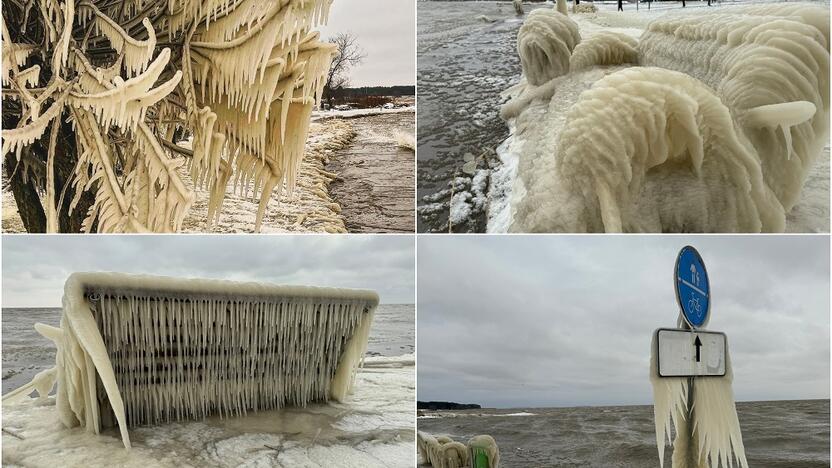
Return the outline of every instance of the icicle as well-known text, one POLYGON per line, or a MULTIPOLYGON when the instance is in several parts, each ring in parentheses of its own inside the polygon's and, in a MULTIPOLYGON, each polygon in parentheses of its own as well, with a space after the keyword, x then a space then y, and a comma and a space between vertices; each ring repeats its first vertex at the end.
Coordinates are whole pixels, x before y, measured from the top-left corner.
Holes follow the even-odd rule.
POLYGON ((341 401, 352 388, 356 369, 361 365, 378 296, 370 291, 126 275, 112 273, 75 273, 66 282, 61 329, 45 329, 45 333, 58 344, 57 365, 59 410, 66 411, 61 420, 70 427, 84 424, 89 432, 98 432, 104 415, 113 412, 126 447, 130 447, 127 427, 201 418, 211 414, 226 416, 332 399, 341 401), (96 373, 103 385, 96 387, 96 373))
POLYGON ((675 434, 672 467, 683 468, 696 466, 731 467, 735 460, 741 468, 748 468, 731 386, 733 378, 730 358, 726 345, 726 376, 693 379, 693 421, 687 414, 688 388, 688 377, 659 377, 657 370, 656 334, 654 333, 651 348, 650 379, 653 387, 654 401, 654 419, 660 466, 664 463, 665 442, 670 443, 672 421, 675 434))

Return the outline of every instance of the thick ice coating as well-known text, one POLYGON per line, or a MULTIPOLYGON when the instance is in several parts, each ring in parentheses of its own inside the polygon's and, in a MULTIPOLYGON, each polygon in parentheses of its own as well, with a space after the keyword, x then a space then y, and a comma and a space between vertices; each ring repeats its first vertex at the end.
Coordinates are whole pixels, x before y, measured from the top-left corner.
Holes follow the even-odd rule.
POLYGON ((98 433, 102 427, 118 424, 125 447, 131 447, 127 427, 205 417, 210 414, 229 416, 290 405, 303 406, 311 401, 342 400, 350 390, 363 357, 378 296, 372 291, 128 275, 112 273, 77 273, 70 276, 65 286, 60 330, 38 324, 38 331, 57 343, 57 409, 65 427, 85 426, 87 431, 98 433))
POLYGON ((468 442, 468 446, 474 449, 484 450, 487 455, 490 463, 490 468, 499 468, 500 462, 500 452, 497 444, 493 437, 489 435, 478 435, 471 438, 468 442))
POLYGON ((707 467, 733 467, 735 463, 742 468, 748 467, 732 389, 733 376, 730 357, 726 348, 726 375, 722 377, 706 377, 693 379, 693 410, 690 416, 687 411, 688 391, 688 378, 682 377, 663 378, 658 376, 656 333, 654 333, 651 348, 650 379, 653 387, 655 432, 660 463, 663 467, 665 443, 671 444, 671 422, 676 436, 673 445, 672 468, 707 467))
POLYGON ((532 175, 525 181, 526 194, 514 204, 514 232, 595 232, 776 231, 784 230, 785 211, 763 181, 760 164, 746 138, 736 132, 729 111, 706 85, 684 74, 663 69, 634 67, 616 72, 601 79, 581 95, 576 104, 569 109, 556 148, 554 172, 542 177, 532 175))
MULTIPOLYGON (((15 30, 25 35, 27 22, 43 16, 40 26, 49 32, 40 45, 11 43, 7 24, 3 23, 3 81, 20 90, 21 119, 17 125, 3 130, 2 153, 16 152, 18 160, 27 157, 20 150, 42 138, 48 125, 67 112, 77 135, 78 156, 71 181, 76 193, 70 211, 76 207, 84 192, 93 193, 96 202, 84 214, 83 231, 114 232, 177 232, 194 200, 195 187, 208 189, 208 221, 217 221, 228 183, 245 195, 259 199, 254 228, 258 231, 273 192, 293 191, 299 173, 313 108, 320 99, 335 46, 321 40, 313 28, 326 22, 332 0, 169 0, 164 7, 142 5, 141 1, 124 1, 120 10, 102 2, 81 1, 43 2, 43 15, 19 15, 5 20, 14 22, 15 30), (192 151, 179 149, 173 136, 182 131, 193 136, 192 151), (182 179, 177 167, 187 162, 192 180, 182 179), (27 61, 37 55, 44 62, 27 67, 27 61), (46 87, 36 87, 41 78, 50 80, 46 87), (176 44, 176 48, 161 48, 162 44, 176 44)), ((57 211, 47 207, 47 232, 58 231, 57 211)), ((49 199, 58 199, 52 186, 45 188, 49 199)), ((51 173, 54 157, 47 162, 51 173)))
POLYGON ((802 4, 774 4, 723 10, 719 12, 661 19, 651 23, 639 42, 640 64, 680 71, 690 75, 714 89, 722 101, 729 109, 741 132, 750 140, 761 162, 766 183, 774 192, 786 210, 790 210, 798 200, 807 173, 827 142, 829 127, 829 11, 826 7, 802 4))
POLYGON ((535 32, 532 52, 527 52, 522 68, 527 82, 506 91, 513 99, 502 107, 501 115, 515 129, 506 170, 513 180, 508 203, 494 203, 502 213, 489 213, 489 218, 499 220, 494 229, 519 232, 783 232, 786 216, 799 199, 806 177, 828 141, 829 115, 829 13, 827 8, 803 4, 726 8, 698 15, 669 15, 652 22, 638 41, 623 34, 605 31, 591 33, 571 50, 563 44, 572 43, 576 33, 556 21, 561 16, 543 15, 528 29, 535 32), (538 23, 562 25, 545 29, 560 41, 549 38, 538 23), (566 76, 563 59, 570 61, 566 76))
POLYGON ((454 441, 448 437, 444 436, 435 437, 430 434, 422 432, 417 432, 417 445, 421 461, 435 468, 460 468, 470 466, 470 457, 469 450, 464 444, 454 441))
POLYGON ((553 10, 545 9, 537 9, 530 13, 527 19, 521 27, 517 39, 517 45, 523 72, 529 84, 537 86, 546 82, 569 71, 569 63, 572 52, 581 39, 577 24, 565 15, 553 10))
POLYGON ((638 59, 638 41, 632 37, 621 33, 606 31, 601 31, 584 40, 576 46, 570 59, 570 71, 575 71, 599 65, 617 65, 629 63, 636 64, 638 59))
POLYGON ((499 468, 499 450, 492 436, 484 435, 476 436, 469 440, 467 445, 455 441, 447 436, 436 436, 423 432, 417 432, 417 445, 421 462, 436 468, 459 468, 472 466, 471 453, 473 449, 481 449, 487 454, 490 468, 499 468))

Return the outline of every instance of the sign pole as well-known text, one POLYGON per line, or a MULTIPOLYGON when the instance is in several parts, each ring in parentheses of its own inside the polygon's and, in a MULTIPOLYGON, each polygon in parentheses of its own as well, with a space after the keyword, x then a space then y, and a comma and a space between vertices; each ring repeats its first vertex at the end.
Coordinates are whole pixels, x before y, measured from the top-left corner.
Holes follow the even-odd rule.
MULTIPOLYGON (((696 330, 705 326, 708 321, 711 301, 709 280, 703 260, 697 250, 691 246, 685 246, 679 252, 674 270, 674 281, 682 329, 689 330, 692 336, 696 330)), ((689 439, 688 450, 697 450, 694 446, 694 383, 695 375, 691 375, 687 380, 687 395, 688 435, 689 439)), ((701 342, 695 340, 696 354, 696 362, 699 362, 701 342)))
MULTIPOLYGON (((694 382, 695 376, 691 376, 687 378, 687 395, 686 410, 688 418, 687 430, 688 434, 688 439, 690 442, 688 445, 688 451, 698 450, 694 446, 693 439, 694 441, 694 423, 693 425, 694 417, 694 382)), ((683 328, 689 330, 692 334, 695 330, 682 318, 683 328)))

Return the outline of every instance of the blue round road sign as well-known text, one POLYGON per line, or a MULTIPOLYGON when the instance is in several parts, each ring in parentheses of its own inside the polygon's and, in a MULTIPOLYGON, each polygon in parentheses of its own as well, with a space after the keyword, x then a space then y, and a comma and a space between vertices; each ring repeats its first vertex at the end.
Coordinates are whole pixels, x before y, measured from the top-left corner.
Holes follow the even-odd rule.
POLYGON ((676 296, 684 318, 693 329, 703 326, 707 321, 710 305, 710 299, 709 282, 704 263, 696 249, 690 246, 685 246, 680 251, 677 258, 674 277, 676 296))

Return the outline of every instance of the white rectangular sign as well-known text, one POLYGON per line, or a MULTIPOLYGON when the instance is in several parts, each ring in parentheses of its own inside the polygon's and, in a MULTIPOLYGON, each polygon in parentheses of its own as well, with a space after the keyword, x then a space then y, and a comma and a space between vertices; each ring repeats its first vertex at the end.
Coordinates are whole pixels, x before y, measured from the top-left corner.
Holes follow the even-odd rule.
POLYGON ((726 337, 724 333, 686 330, 678 329, 657 329, 657 353, 658 373, 660 377, 724 376, 726 367, 725 361, 726 351, 726 337))

